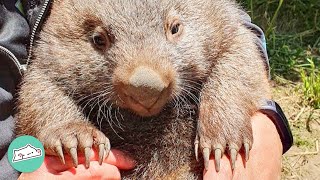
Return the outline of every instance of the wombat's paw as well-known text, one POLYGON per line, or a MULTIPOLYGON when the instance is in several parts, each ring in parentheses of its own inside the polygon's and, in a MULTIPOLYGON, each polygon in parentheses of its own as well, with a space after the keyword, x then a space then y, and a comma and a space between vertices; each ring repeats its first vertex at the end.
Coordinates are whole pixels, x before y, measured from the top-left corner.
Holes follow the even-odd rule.
POLYGON ((251 124, 247 123, 248 125, 231 129, 224 129, 225 128, 222 124, 222 129, 212 127, 205 126, 203 127, 198 127, 196 138, 194 143, 195 147, 195 155, 198 162, 198 150, 200 149, 204 159, 204 165, 206 170, 208 170, 209 160, 211 153, 214 155, 215 162, 215 166, 217 173, 220 169, 220 161, 223 154, 227 150, 231 160, 231 166, 233 170, 235 167, 235 162, 237 158, 238 153, 241 148, 243 148, 244 154, 246 161, 249 159, 249 152, 251 149, 253 140, 251 124))
POLYGON ((46 130, 46 135, 39 139, 44 143, 44 145, 47 154, 54 155, 58 156, 60 158, 61 162, 65 164, 64 152, 68 153, 71 157, 73 161, 74 166, 77 167, 78 163, 78 152, 83 153, 85 157, 85 165, 88 169, 90 165, 90 158, 91 148, 93 147, 97 149, 99 153, 99 162, 101 166, 104 157, 108 156, 110 149, 110 143, 108 138, 103 133, 92 126, 84 123, 73 123, 62 127, 46 130))

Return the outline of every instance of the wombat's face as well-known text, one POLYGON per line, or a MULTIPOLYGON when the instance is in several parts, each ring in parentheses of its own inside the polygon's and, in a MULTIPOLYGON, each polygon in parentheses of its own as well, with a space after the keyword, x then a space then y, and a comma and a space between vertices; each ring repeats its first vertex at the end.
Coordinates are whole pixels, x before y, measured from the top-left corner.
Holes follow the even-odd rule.
POLYGON ((206 27, 198 12, 184 5, 183 1, 177 3, 164 1, 146 0, 74 1, 64 0, 55 4, 42 35, 42 41, 48 44, 48 50, 58 64, 57 67, 64 70, 58 79, 70 85, 71 90, 88 97, 99 97, 99 101, 128 109, 142 116, 152 116, 158 114, 167 103, 197 98, 191 92, 200 92, 201 85, 210 69, 208 39, 206 35, 210 35, 210 27, 206 27))

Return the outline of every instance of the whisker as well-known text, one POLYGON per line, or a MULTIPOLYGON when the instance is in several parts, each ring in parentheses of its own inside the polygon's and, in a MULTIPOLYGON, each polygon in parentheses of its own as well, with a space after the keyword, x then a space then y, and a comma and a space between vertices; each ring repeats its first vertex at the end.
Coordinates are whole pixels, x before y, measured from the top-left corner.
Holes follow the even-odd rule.
POLYGON ((200 101, 199 97, 198 97, 186 89, 184 88, 182 88, 182 92, 186 94, 190 99, 191 97, 191 101, 192 99, 197 105, 201 102, 200 101))
MULTIPOLYGON (((114 121, 111 120, 110 126, 115 133, 119 138, 123 140, 124 138, 119 135, 115 130, 113 127, 112 122, 114 121)), ((114 104, 111 104, 108 111, 110 116, 111 119, 112 117, 112 105, 114 104)))
POLYGON ((115 116, 117 123, 117 127, 118 127, 123 131, 124 131, 121 125, 121 124, 118 119, 117 112, 119 112, 119 106, 116 110, 115 108, 115 116))

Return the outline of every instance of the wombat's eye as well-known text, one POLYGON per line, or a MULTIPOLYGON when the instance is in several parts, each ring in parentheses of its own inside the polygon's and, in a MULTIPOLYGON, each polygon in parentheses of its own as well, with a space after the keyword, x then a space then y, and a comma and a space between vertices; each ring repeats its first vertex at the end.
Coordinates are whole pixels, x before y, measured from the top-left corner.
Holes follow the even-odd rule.
POLYGON ((102 33, 98 32, 94 32, 92 36, 92 41, 96 48, 103 50, 103 49, 107 48, 109 42, 108 41, 107 37, 104 37, 106 36, 102 33))
POLYGON ((114 35, 111 33, 110 29, 99 26, 97 26, 93 31, 93 32, 90 36, 90 41, 95 48, 103 51, 111 47, 112 43, 114 43, 115 39, 114 35))
POLYGON ((105 39, 101 34, 97 33, 96 32, 93 36, 93 41, 95 45, 100 46, 105 46, 106 44, 105 39))
POLYGON ((168 25, 167 23, 165 30, 166 28, 166 33, 168 40, 175 43, 176 42, 180 39, 180 37, 183 31, 183 26, 179 19, 175 19, 177 18, 170 20, 169 19, 168 25))
POLYGON ((180 24, 178 23, 176 24, 174 24, 171 28, 171 34, 173 34, 173 35, 179 32, 179 30, 180 24))

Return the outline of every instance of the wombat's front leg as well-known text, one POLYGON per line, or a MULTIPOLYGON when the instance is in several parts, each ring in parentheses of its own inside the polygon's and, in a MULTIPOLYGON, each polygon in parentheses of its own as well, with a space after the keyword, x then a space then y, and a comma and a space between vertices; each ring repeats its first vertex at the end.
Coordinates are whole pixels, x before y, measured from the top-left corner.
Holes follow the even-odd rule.
POLYGON ((21 135, 25 134, 37 137, 44 145, 47 154, 59 156, 64 164, 64 157, 63 150, 71 155, 75 166, 78 164, 77 155, 77 150, 85 154, 86 166, 89 167, 89 159, 92 146, 94 146, 99 149, 99 160, 102 164, 103 157, 109 152, 110 146, 109 140, 105 136, 105 135, 88 122, 88 121, 79 110, 77 106, 69 96, 68 96, 43 73, 39 70, 33 68, 26 76, 20 90, 16 128, 17 134, 21 135))
POLYGON ((219 171, 220 159, 227 148, 230 155, 233 169, 238 151, 244 145, 245 149, 246 159, 248 158, 248 152, 251 147, 252 141, 252 133, 250 121, 250 112, 254 112, 252 105, 243 100, 235 99, 238 98, 243 98, 243 95, 231 95, 237 90, 236 86, 236 82, 228 81, 217 79, 214 84, 219 84, 220 87, 212 88, 213 84, 208 84, 204 88, 204 90, 201 96, 201 102, 199 112, 199 117, 196 141, 195 142, 196 147, 195 151, 197 156, 198 145, 199 143, 204 159, 205 167, 207 170, 210 154, 214 154, 216 165, 216 170, 219 171), (222 84, 227 83, 226 86, 222 84))
POLYGON ((234 43, 233 48, 235 51, 224 55, 213 69, 211 74, 205 84, 201 93, 201 101, 199 109, 199 118, 197 130, 197 135, 195 145, 196 157, 198 154, 199 147, 204 158, 205 168, 208 168, 210 153, 214 154, 216 171, 220 170, 220 160, 225 150, 230 154, 232 169, 234 168, 237 155, 242 146, 245 153, 245 159, 248 160, 249 156, 249 150, 251 149, 253 141, 250 118, 257 110, 262 99, 269 97, 267 74, 263 66, 263 62, 255 45, 253 36, 239 35, 239 41, 234 43))

